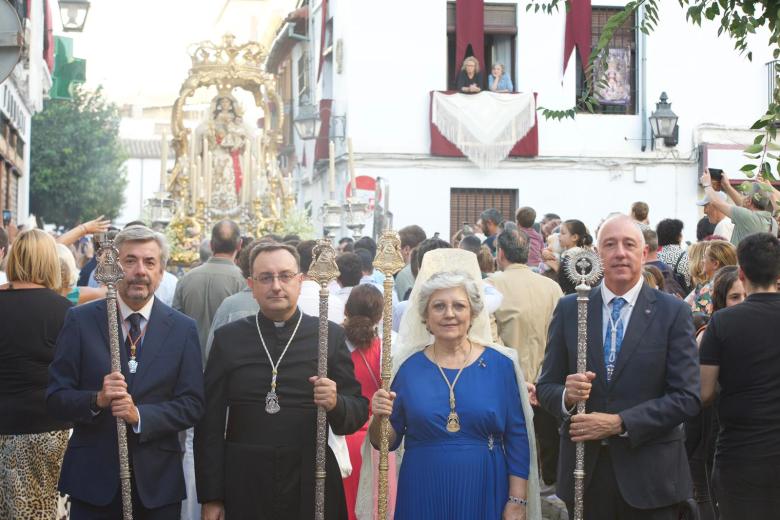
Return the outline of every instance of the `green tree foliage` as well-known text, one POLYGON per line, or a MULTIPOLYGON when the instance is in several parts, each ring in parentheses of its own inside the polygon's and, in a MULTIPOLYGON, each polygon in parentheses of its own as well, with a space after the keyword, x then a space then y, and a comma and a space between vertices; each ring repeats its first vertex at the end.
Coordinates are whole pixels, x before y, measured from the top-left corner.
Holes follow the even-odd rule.
MULTIPOLYGON (((768 33, 768 45, 775 59, 780 58, 780 27, 777 22, 780 15, 780 0, 678 0, 679 5, 685 10, 687 20, 700 28, 704 19, 719 22, 717 36, 726 35, 733 40, 735 50, 752 61, 752 53, 748 47, 748 38, 764 27, 768 33)), ((774 180, 778 170, 777 164, 780 159, 780 146, 776 143, 777 131, 780 126, 780 65, 775 64, 776 88, 766 113, 750 127, 760 132, 753 144, 744 150, 746 157, 756 162, 744 166, 742 170, 748 176, 759 174, 769 180, 774 180)), ((624 9, 610 18, 603 29, 598 43, 592 50, 585 72, 586 83, 584 92, 580 93, 577 102, 578 107, 592 112, 597 102, 592 96, 593 86, 593 63, 605 56, 603 52, 609 45, 615 31, 623 25, 629 16, 638 13, 640 22, 639 29, 647 35, 659 24, 658 8, 661 0, 632 0, 627 3, 624 9)), ((527 11, 550 13, 569 8, 570 0, 529 0, 527 11)), ((574 118, 576 109, 556 110, 539 107, 547 119, 574 118)))
POLYGON ((116 107, 105 100, 100 89, 92 93, 76 87, 71 100, 48 100, 42 111, 33 117, 31 133, 31 211, 47 223, 53 223, 59 226, 71 227, 81 222, 103 215, 115 219, 124 201, 125 173, 122 166, 126 158, 118 138, 120 120, 116 107))

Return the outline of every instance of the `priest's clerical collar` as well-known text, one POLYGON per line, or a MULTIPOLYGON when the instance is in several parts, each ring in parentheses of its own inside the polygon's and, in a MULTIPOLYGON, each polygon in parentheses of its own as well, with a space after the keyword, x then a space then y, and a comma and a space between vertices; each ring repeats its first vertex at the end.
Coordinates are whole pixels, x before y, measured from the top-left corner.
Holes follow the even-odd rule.
POLYGON ((294 327, 297 322, 300 311, 297 307, 295 312, 288 320, 284 321, 275 321, 270 319, 262 313, 262 309, 258 314, 261 324, 265 324, 267 326, 273 324, 273 326, 279 329, 286 327, 294 327))

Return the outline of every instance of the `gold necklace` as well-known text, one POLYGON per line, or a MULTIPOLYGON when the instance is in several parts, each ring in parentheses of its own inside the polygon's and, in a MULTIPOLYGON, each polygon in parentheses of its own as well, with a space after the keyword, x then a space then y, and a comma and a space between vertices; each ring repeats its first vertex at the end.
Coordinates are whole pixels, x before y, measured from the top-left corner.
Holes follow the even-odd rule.
POLYGON ((432 347, 432 350, 434 361, 437 366, 449 389, 449 396, 450 412, 447 419, 446 428, 448 432, 455 433, 460 431, 460 426, 459 417, 455 409, 456 405, 454 390, 460 376, 467 364, 473 349, 473 345, 470 339, 466 339, 469 343, 469 350, 467 355, 464 360, 463 365, 459 370, 451 384, 450 382, 441 366, 438 362, 436 355, 435 342, 432 347))

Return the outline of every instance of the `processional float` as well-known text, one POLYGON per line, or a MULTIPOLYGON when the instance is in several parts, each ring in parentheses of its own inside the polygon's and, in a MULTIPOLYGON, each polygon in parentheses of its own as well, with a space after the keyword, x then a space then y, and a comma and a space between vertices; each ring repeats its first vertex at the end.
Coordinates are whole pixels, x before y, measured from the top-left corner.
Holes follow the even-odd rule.
POLYGON ((170 222, 171 262, 178 265, 190 265, 197 261, 200 241, 207 236, 213 224, 222 219, 230 219, 255 236, 281 231, 285 221, 296 210, 292 176, 281 172, 277 160, 284 122, 283 101, 277 91, 277 77, 263 70, 267 52, 255 41, 237 45, 233 35, 223 36, 221 43, 203 42, 194 45, 190 50, 192 65, 189 76, 183 83, 171 114, 172 148, 175 154, 175 164, 167 175, 163 172, 163 194, 173 201, 173 216, 170 222), (218 94, 212 99, 207 119, 193 131, 185 126, 185 108, 188 101, 198 90, 215 87, 218 94), (251 94, 256 106, 263 110, 262 129, 244 122, 242 106, 233 94, 237 88, 251 94))
MULTIPOLYGON (((592 287, 601 278, 602 268, 599 257, 592 251, 584 249, 570 256, 566 269, 566 274, 572 282, 576 284, 577 302, 577 373, 585 374, 587 370, 587 325, 589 294, 592 287)), ((574 520, 583 520, 583 515, 585 465, 585 443, 581 441, 576 443, 574 478, 574 520)), ((576 410, 578 414, 586 414, 586 404, 583 400, 577 403, 576 410)))
MULTIPOLYGON (((121 372, 121 364, 119 326, 116 285, 124 276, 123 270, 118 260, 119 252, 114 246, 113 238, 107 232, 94 235, 100 246, 97 253, 98 263, 95 272, 95 280, 107 286, 106 302, 108 327, 110 342, 109 346, 111 367, 111 372, 121 372)), ((123 519, 129 520, 133 519, 131 484, 126 422, 118 416, 116 420, 119 460, 119 465, 122 501, 123 519)))

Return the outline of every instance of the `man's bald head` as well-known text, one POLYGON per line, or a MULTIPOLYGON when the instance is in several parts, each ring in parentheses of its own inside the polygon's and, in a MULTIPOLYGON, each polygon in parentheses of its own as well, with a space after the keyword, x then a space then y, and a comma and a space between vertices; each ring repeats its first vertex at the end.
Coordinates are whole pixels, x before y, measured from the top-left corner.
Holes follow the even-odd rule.
POLYGON ((215 224, 212 229, 211 242, 211 247, 213 254, 230 255, 236 253, 240 246, 240 230, 237 224, 231 220, 223 220, 215 224))
POLYGON ((601 245, 602 237, 606 236, 605 229, 612 226, 619 226, 624 228, 629 233, 634 232, 643 245, 645 244, 644 236, 641 227, 630 216, 623 214, 617 214, 609 217, 602 223, 599 229, 599 234, 597 238, 599 247, 601 245))
POLYGON ((642 275, 642 268, 647 256, 647 247, 641 230, 635 221, 626 215, 616 215, 604 222, 600 229, 598 239, 598 250, 604 269, 604 282, 613 293, 622 296, 638 283, 642 275))

